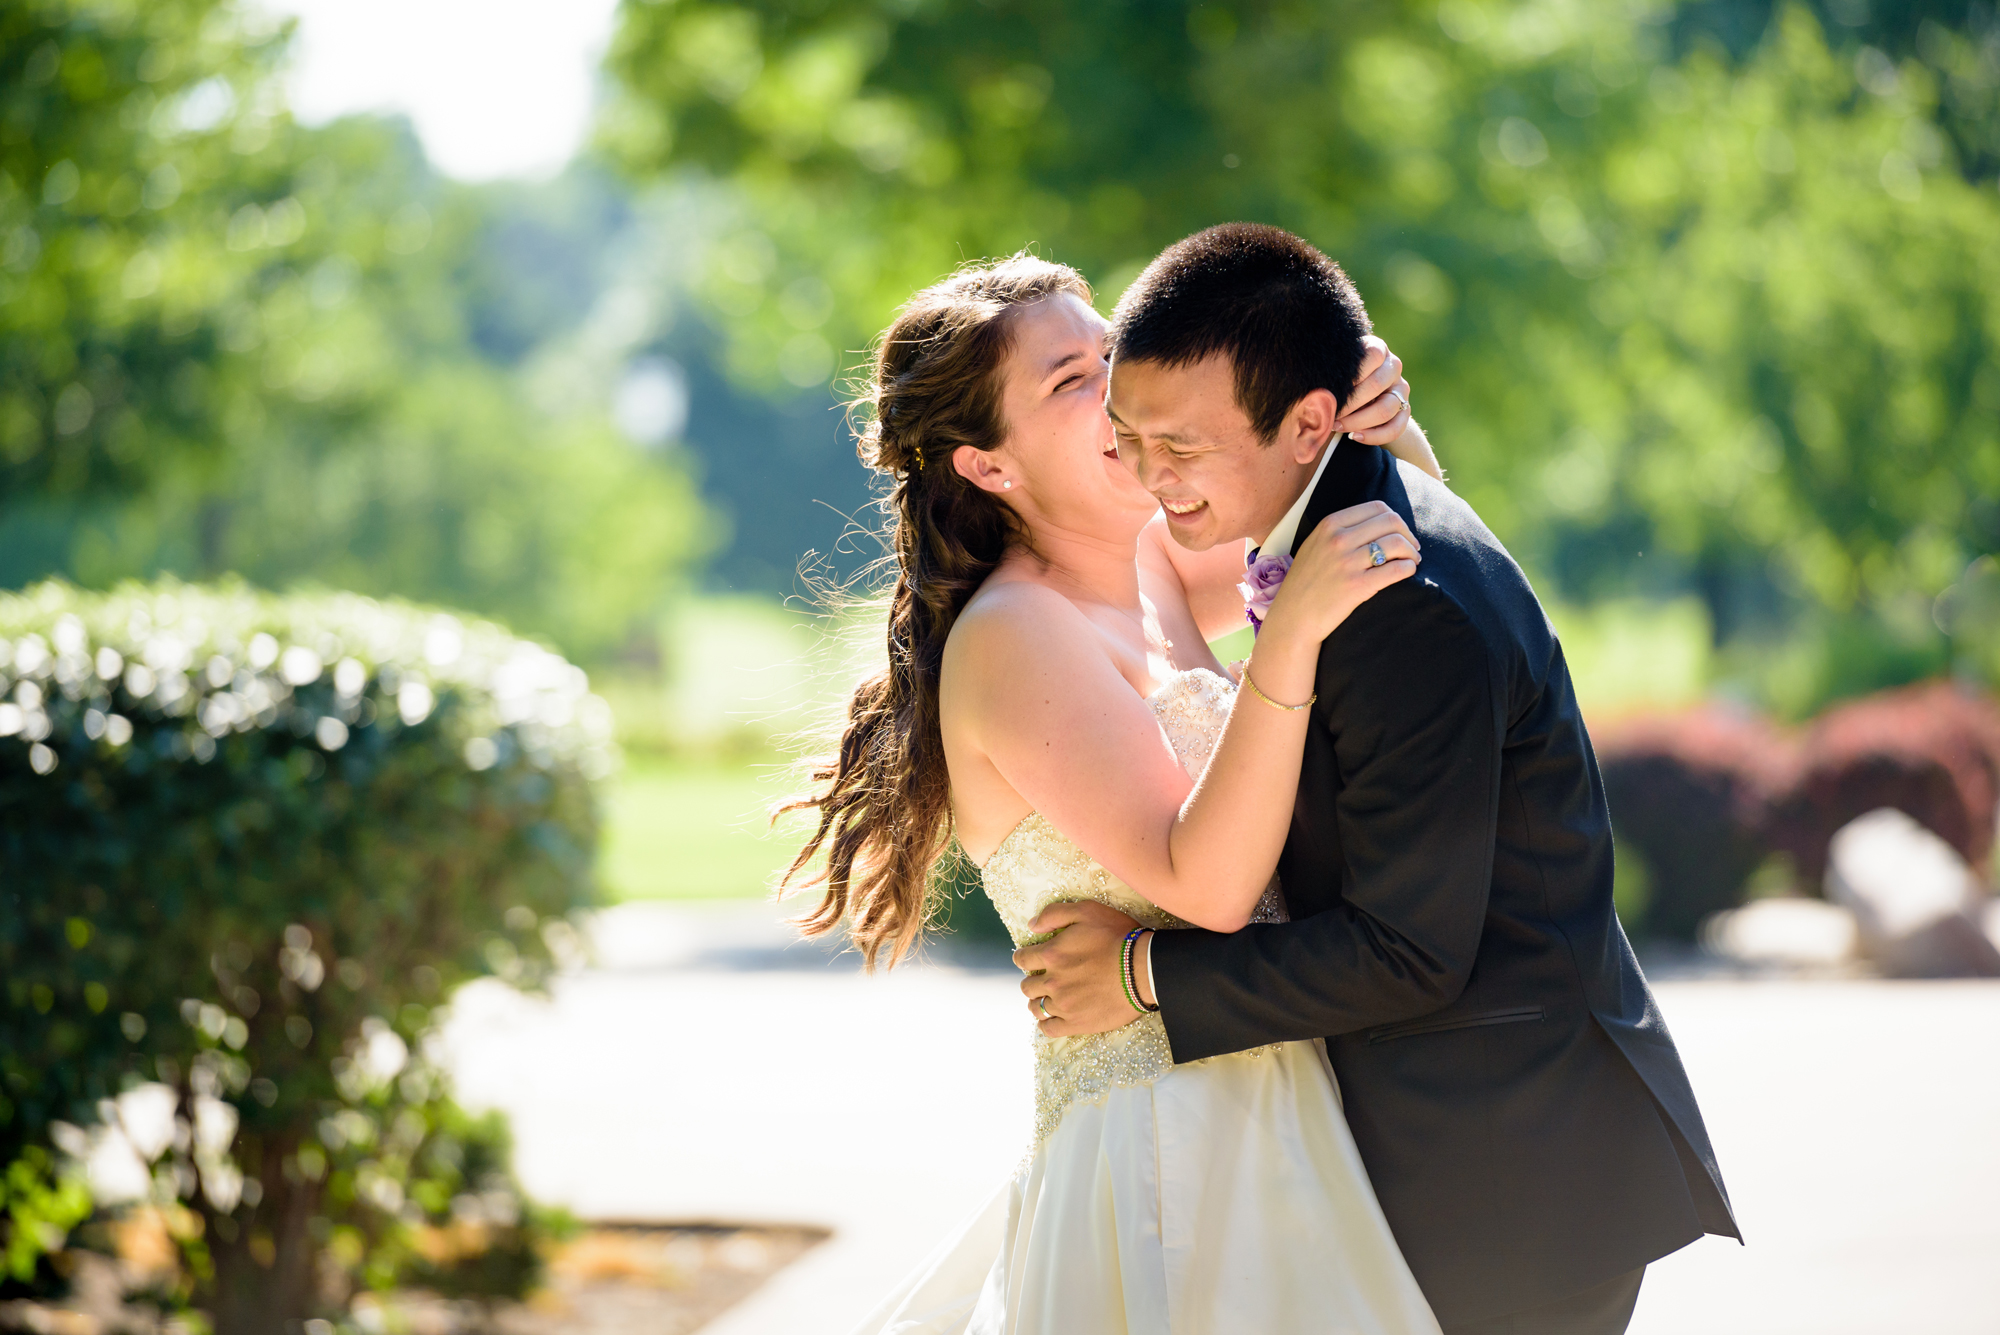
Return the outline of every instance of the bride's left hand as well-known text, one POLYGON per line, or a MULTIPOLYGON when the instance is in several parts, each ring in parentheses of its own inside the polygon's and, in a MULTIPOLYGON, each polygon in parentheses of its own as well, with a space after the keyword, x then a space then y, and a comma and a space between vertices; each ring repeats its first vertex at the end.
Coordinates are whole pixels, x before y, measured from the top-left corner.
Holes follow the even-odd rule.
POLYGON ((1333 424, 1335 430, 1346 432, 1349 438, 1361 444, 1387 446, 1398 440, 1410 422, 1410 385, 1402 377, 1403 363, 1381 338, 1371 334, 1364 337, 1364 356, 1354 389, 1344 402, 1342 414, 1333 424))
POLYGON ((1346 403, 1351 405, 1333 425, 1355 443, 1385 448, 1397 458, 1421 469, 1440 481, 1446 481, 1444 471, 1425 433, 1411 415, 1409 382, 1402 377, 1403 363, 1378 336, 1370 335, 1364 337, 1364 357, 1356 384, 1346 403))
POLYGON ((1031 921, 1030 929, 1034 934, 1054 933, 1050 940, 1015 951, 1013 961, 1028 975, 1020 985, 1041 1034, 1052 1037, 1108 1032, 1139 1018, 1122 991, 1121 959, 1124 936, 1141 924, 1123 913, 1094 901, 1052 904, 1031 921), (1048 1018, 1044 1017, 1039 1001, 1048 998, 1048 1018))

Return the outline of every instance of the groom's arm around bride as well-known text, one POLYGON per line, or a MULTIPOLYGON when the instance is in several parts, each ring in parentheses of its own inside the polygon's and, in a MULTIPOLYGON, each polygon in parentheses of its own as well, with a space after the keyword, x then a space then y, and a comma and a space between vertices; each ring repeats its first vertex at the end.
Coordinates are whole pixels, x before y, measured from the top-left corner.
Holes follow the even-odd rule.
POLYGON ((1561 650, 1522 575, 1472 512, 1445 488, 1375 450, 1336 451, 1305 520, 1362 499, 1385 499, 1413 525, 1426 557, 1419 576, 1371 600, 1329 640, 1320 660, 1314 721, 1280 878, 1293 920, 1234 933, 1163 932, 1151 943, 1155 992, 1178 1061, 1285 1039, 1325 1037, 1357 1143, 1398 1240, 1446 1329, 1560 1300, 1632 1271, 1709 1231, 1736 1233, 1692 1090, 1611 907, 1612 854, 1608 814, 1561 650))

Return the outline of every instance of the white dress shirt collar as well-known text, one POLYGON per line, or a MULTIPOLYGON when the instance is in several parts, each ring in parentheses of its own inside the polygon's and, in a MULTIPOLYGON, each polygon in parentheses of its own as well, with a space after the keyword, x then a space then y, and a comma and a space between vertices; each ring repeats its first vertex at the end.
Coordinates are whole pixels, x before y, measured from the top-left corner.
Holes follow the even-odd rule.
POLYGON ((1298 529, 1311 498, 1345 433, 1336 433, 1328 443, 1311 478, 1292 505, 1261 545, 1246 539, 1246 565, 1251 553, 1292 556, 1298 529))

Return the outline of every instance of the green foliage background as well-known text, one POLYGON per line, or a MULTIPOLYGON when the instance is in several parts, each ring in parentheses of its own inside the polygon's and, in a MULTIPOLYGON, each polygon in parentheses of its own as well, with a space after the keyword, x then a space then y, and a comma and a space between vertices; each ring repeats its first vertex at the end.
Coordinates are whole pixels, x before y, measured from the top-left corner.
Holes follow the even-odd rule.
POLYGON ((597 144, 623 182, 586 163, 546 185, 464 186, 436 174, 402 122, 366 117, 297 125, 276 81, 290 32, 233 0, 27 0, 0 13, 0 584, 59 574, 96 586, 159 572, 410 594, 494 614, 591 662, 654 654, 662 609, 691 582, 786 593, 807 547, 846 571, 869 553, 836 540, 867 494, 829 409, 840 378, 900 300, 962 259, 1033 246, 1083 267, 1109 302, 1158 246, 1219 218, 1257 217, 1299 230, 1344 261, 1412 371, 1421 410, 1460 486, 1561 603, 1699 598, 1714 642, 1712 681, 1793 716, 1857 691, 1953 668, 1991 679, 2000 667, 2000 627, 1975 560, 2000 548, 2000 34, 1989 5, 1551 0, 1053 4, 1045 0, 628 0, 619 14, 597 144), (649 356, 677 359, 693 395, 684 448, 634 449, 608 412, 619 369, 649 356))
POLYGON ((302 128, 285 109, 275 74, 289 31, 227 0, 36 0, 0 10, 0 583, 61 573, 97 586, 162 571, 209 578, 229 570, 270 586, 307 582, 426 598, 489 612, 587 657, 616 650, 711 542, 711 530, 688 474, 670 460, 637 452, 612 429, 602 403, 577 412, 548 412, 475 337, 485 240, 495 221, 486 194, 436 176, 401 123, 361 117, 302 128))
POLYGON ((603 144, 642 177, 692 173, 729 182, 744 216, 700 278, 744 375, 788 373, 834 347, 860 348, 902 297, 965 258, 1030 246, 1083 267, 1109 300, 1162 243, 1224 218, 1260 218, 1308 235, 1347 265, 1416 383, 1419 409, 1461 489, 1555 594, 1584 603, 1624 593, 1700 596, 1737 688, 1796 714, 1835 696, 1990 658, 1944 638, 1932 604, 2000 540, 2000 200, 1994 188, 2000 48, 1988 10, 1902 5, 1872 21, 1864 4, 1481 3, 993 4, 817 0, 660 4, 628 0, 608 63, 621 91, 604 116, 603 144))

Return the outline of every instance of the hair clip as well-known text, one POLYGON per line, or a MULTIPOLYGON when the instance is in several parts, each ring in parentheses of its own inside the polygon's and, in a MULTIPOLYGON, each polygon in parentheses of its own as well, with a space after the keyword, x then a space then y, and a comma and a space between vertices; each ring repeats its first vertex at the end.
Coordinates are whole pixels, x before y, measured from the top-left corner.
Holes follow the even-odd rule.
POLYGON ((925 458, 921 445, 912 447, 915 460, 917 471, 921 472, 925 465, 925 458))

